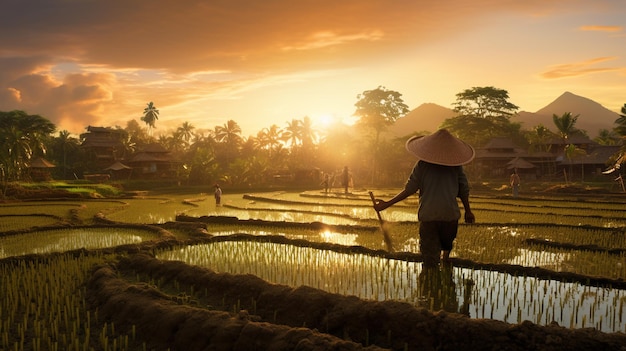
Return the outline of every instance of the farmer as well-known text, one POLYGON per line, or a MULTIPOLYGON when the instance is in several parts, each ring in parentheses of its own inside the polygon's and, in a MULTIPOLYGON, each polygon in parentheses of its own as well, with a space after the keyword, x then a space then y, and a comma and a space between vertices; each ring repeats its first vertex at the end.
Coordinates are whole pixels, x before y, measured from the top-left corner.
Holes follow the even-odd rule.
POLYGON ((430 135, 421 137, 411 137, 406 143, 406 149, 418 158, 417 162, 405 185, 404 189, 388 201, 376 200, 374 209, 381 211, 419 191, 418 219, 420 223, 419 232, 420 239, 419 244, 423 259, 424 268, 439 266, 440 261, 447 262, 458 230, 458 224, 461 214, 456 198, 460 198, 465 211, 465 222, 472 223, 476 220, 470 208, 469 199, 469 185, 462 166, 472 161, 476 153, 472 146, 451 135, 447 130, 442 129, 430 135))
POLYGON ((510 183, 512 190, 512 196, 514 197, 518 197, 519 193, 519 189, 521 181, 520 177, 517 171, 517 168, 514 168, 513 172, 510 176, 510 183))
POLYGON ((331 179, 329 173, 325 173, 323 180, 320 185, 322 185, 326 194, 329 192, 331 179))
POLYGON ((342 171, 341 178, 342 185, 344 188, 344 193, 348 195, 348 188, 353 185, 352 184, 352 175, 350 171, 349 170, 348 166, 345 166, 342 171))
POLYGON ((221 206, 221 202, 222 190, 219 184, 215 184, 214 186, 215 190, 214 192, 215 202, 217 206, 221 206))

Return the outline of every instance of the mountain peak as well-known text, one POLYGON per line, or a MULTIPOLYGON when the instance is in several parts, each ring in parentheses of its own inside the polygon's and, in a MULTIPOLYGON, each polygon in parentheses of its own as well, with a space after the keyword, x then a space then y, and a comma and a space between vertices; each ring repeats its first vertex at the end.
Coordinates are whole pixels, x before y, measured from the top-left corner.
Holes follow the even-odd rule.
MULTIPOLYGON (((540 124, 551 130, 556 131, 553 121, 552 115, 560 116, 568 112, 574 116, 579 115, 576 124, 576 128, 586 131, 591 138, 595 137, 601 129, 611 130, 614 126, 615 119, 619 118, 619 114, 608 109, 593 100, 566 91, 549 104, 535 113, 522 111, 512 117, 510 121, 522 123, 522 128, 528 130, 540 124)), ((420 132, 435 132, 446 119, 457 116, 453 110, 434 103, 424 103, 398 119, 388 130, 398 137, 403 137, 420 132)))
POLYGON ((549 129, 556 130, 552 119, 553 115, 561 116, 568 112, 578 117, 575 128, 586 131, 591 138, 597 135, 601 129, 612 129, 615 121, 620 115, 604 107, 600 104, 590 99, 566 91, 552 102, 534 113, 525 112, 521 112, 512 119, 515 121, 522 122, 522 128, 529 129, 539 124, 542 124, 549 129))
POLYGON ((415 133, 416 132, 427 132, 431 133, 437 131, 445 119, 454 117, 456 113, 450 109, 433 103, 424 103, 397 120, 389 129, 396 137, 404 137, 415 133))

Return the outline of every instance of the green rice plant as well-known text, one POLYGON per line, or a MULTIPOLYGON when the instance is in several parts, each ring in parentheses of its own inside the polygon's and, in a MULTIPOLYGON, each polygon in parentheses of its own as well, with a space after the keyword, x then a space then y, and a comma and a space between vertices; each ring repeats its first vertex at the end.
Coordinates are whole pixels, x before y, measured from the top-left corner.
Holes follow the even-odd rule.
POLYGON ((25 255, 30 254, 46 254, 56 252, 63 252, 82 248, 91 249, 97 249, 135 243, 139 243, 148 240, 153 240, 158 238, 158 234, 151 230, 108 227, 95 227, 73 228, 67 227, 67 228, 44 230, 15 235, 0 237, 0 258, 25 255))
POLYGON ((593 211, 599 211, 603 210, 610 211, 620 211, 626 203, 625 201, 619 199, 612 201, 600 201, 589 199, 574 199, 545 198, 535 197, 522 199, 485 197, 483 196, 471 196, 472 203, 482 208, 488 208, 489 205, 498 206, 492 208, 501 208, 505 210, 516 207, 521 208, 534 208, 540 210, 534 212, 542 212, 549 211, 553 208, 558 209, 589 209, 593 211))
POLYGON ((97 311, 90 311, 86 305, 84 284, 93 265, 105 262, 110 256, 93 254, 88 256, 60 255, 34 260, 22 260, 0 261, 0 288, 4 292, 0 297, 0 350, 95 350, 137 350, 142 341, 131 338, 129 343, 129 336, 115 331, 112 325, 103 327, 97 317, 97 311), (96 337, 100 331, 100 340, 96 337))
POLYGON ((603 208, 615 210, 621 209, 625 202, 622 198, 603 199, 595 199, 591 197, 583 198, 578 196, 574 197, 570 196, 554 196, 533 194, 531 196, 523 198, 497 197, 485 195, 472 195, 472 203, 499 203, 505 205, 544 207, 555 207, 594 208, 603 208))
POLYGON ((82 221, 86 224, 92 223, 93 219, 96 214, 122 206, 122 202, 114 200, 79 199, 81 200, 63 201, 36 201, 20 203, 0 204, 0 216, 35 215, 50 216, 62 219, 73 220, 72 216, 76 215, 82 221))
POLYGON ((538 212, 534 213, 528 212, 503 211, 497 210, 490 210, 472 209, 475 215, 478 223, 526 224, 549 224, 587 226, 591 226, 611 228, 621 228, 626 227, 626 218, 603 217, 597 216, 581 216, 557 214, 545 212, 538 212))
POLYGON ((192 207, 184 203, 184 198, 177 199, 161 198, 140 198, 138 199, 124 199, 124 205, 108 210, 104 214, 107 218, 114 221, 128 223, 163 223, 175 220, 176 215, 184 213, 192 207))
POLYGON ((81 207, 80 203, 74 202, 57 202, 35 201, 34 202, 18 203, 0 204, 0 215, 8 215, 43 214, 50 215, 61 218, 66 218, 69 214, 71 210, 77 210, 81 207))
POLYGON ((560 249, 541 245, 527 245, 525 240, 540 238, 549 242, 565 243, 576 245, 594 245, 604 249, 626 248, 626 239, 624 233, 602 228, 586 227, 531 225, 484 226, 480 225, 466 225, 460 227, 453 253, 454 256, 481 262, 517 264, 529 267, 544 267, 559 271, 569 271, 584 274, 620 278, 626 278, 616 267, 621 267, 623 263, 623 255, 585 250, 577 250, 569 248, 560 249))
POLYGON ((87 197, 97 194, 101 196, 117 196, 121 194, 121 189, 109 184, 92 184, 84 183, 80 184, 77 182, 70 183, 59 181, 51 181, 49 182, 23 182, 19 185, 24 188, 41 189, 62 189, 67 191, 70 193, 76 193, 83 194, 87 197))
POLYGON ((554 322, 567 327, 578 328, 592 326, 606 332, 625 331, 626 327, 623 305, 626 301, 626 291, 551 280, 545 280, 524 276, 515 276, 496 272, 463 268, 451 268, 448 279, 441 270, 443 284, 437 291, 425 290, 424 280, 420 279, 422 272, 421 263, 404 261, 360 254, 350 254, 290 245, 264 242, 234 241, 226 241, 198 245, 178 247, 157 252, 156 257, 163 260, 176 260, 222 272, 234 274, 252 274, 273 283, 289 285, 294 287, 305 285, 331 292, 373 300, 399 300, 422 306, 425 297, 431 306, 452 306, 456 312, 466 309, 471 317, 496 319, 516 323, 526 320, 545 325, 554 322), (450 281, 446 290, 446 278, 450 281), (446 292, 450 287, 451 295, 446 292), (443 297, 447 302, 441 303, 443 297))
POLYGON ((34 227, 51 226, 59 222, 59 218, 53 216, 47 215, 0 215, 0 232, 5 232, 12 231, 23 230, 34 227))

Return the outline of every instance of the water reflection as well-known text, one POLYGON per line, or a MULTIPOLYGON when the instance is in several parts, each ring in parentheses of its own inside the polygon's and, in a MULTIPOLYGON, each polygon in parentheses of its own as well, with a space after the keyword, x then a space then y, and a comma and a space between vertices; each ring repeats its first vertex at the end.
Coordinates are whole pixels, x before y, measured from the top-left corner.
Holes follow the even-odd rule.
POLYGON ((456 284, 453 275, 453 266, 445 264, 438 267, 428 267, 422 266, 422 270, 419 274, 419 293, 417 301, 417 305, 432 310, 444 310, 448 312, 459 313, 469 316, 469 303, 471 296, 473 281, 468 279, 463 281, 463 295, 462 304, 459 306, 459 297, 456 284))
POLYGON ((519 248, 517 256, 504 262, 508 264, 545 268, 557 271, 564 271, 563 266, 564 262, 570 258, 571 254, 562 252, 558 253, 552 252, 531 250, 527 249, 519 248))
POLYGON ((281 244, 250 242, 218 242, 196 246, 187 246, 157 254, 158 259, 184 261, 190 264, 206 267, 216 271, 234 274, 253 274, 273 283, 295 286, 306 285, 334 293, 357 296, 364 299, 404 301, 415 305, 464 313, 472 318, 488 318, 513 323, 522 323, 525 319, 544 326, 553 322, 569 328, 593 327, 605 332, 626 332, 626 291, 529 277, 522 277, 496 272, 453 267, 446 267, 425 273, 420 262, 409 262, 359 254, 349 254, 281 244))
POLYGON ((333 232, 326 230, 319 234, 322 241, 326 243, 334 243, 346 246, 352 246, 357 245, 357 241, 358 235, 354 234, 346 234, 333 232))
MULTIPOLYGON (((357 239, 359 238, 359 234, 339 233, 328 230, 313 234, 297 234, 284 232, 280 232, 275 230, 270 231, 258 230, 252 230, 246 229, 245 233, 250 235, 261 236, 274 236, 272 235, 284 236, 290 239, 302 239, 313 242, 329 243, 338 244, 346 246, 353 246, 358 245, 357 239)), ((211 232, 211 235, 220 236, 226 236, 236 234, 240 232, 230 230, 228 231, 219 231, 211 232)))
POLYGON ((25 255, 30 254, 47 254, 55 252, 61 252, 83 248, 90 249, 97 249, 141 242, 145 240, 153 239, 157 237, 153 232, 136 230, 124 229, 93 228, 83 229, 66 229, 41 231, 8 236, 0 237, 0 258, 25 255))

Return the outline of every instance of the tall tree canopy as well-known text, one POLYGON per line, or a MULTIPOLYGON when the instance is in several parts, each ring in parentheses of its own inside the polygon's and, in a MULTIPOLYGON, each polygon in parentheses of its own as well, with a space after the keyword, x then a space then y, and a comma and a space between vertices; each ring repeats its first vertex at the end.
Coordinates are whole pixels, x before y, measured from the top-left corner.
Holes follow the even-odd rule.
POLYGON ((409 112, 409 108, 404 102, 400 93, 392 90, 388 90, 380 85, 377 89, 365 91, 357 96, 355 116, 359 117, 358 124, 365 128, 374 130, 376 134, 376 142, 378 140, 380 133, 402 116, 409 112))
POLYGON ((380 134, 384 131, 399 118, 409 112, 409 108, 403 101, 399 92, 388 90, 381 85, 377 89, 365 91, 357 96, 355 116, 360 117, 357 123, 364 131, 373 132, 374 137, 371 143, 371 149, 368 153, 372 155, 372 181, 376 182, 378 160, 383 155, 380 155, 380 134))
POLYGON ((508 91, 490 86, 486 87, 475 87, 467 89, 460 93, 456 94, 457 99, 453 106, 453 110, 461 115, 470 116, 489 119, 501 117, 505 117, 509 118, 516 113, 519 107, 509 101, 508 91))
POLYGON ((508 137, 517 142, 524 142, 525 140, 521 134, 521 124, 511 122, 510 117, 517 112, 518 107, 509 101, 509 96, 506 90, 490 87, 474 87, 457 94, 457 99, 453 106, 453 110, 459 114, 455 117, 445 120, 442 126, 463 140, 475 146, 485 145, 490 140, 495 137, 508 137))
POLYGON ((23 111, 16 110, 9 112, 0 112, 0 137, 3 141, 4 147, 0 149, 0 168, 2 180, 19 180, 26 166, 32 157, 37 154, 44 154, 46 150, 44 143, 45 139, 55 131, 56 127, 52 122, 45 118, 38 115, 29 115, 23 111))

